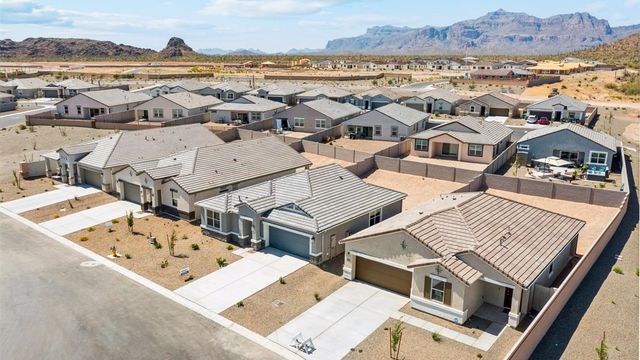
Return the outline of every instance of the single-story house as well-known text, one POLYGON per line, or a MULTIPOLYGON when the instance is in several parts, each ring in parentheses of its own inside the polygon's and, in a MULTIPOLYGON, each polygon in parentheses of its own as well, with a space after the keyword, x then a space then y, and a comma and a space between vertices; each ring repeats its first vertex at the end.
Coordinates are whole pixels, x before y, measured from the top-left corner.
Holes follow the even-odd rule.
POLYGON ((233 101, 213 106, 209 110, 212 114, 212 121, 228 123, 236 121, 246 123, 264 120, 273 118, 276 113, 286 109, 286 104, 250 95, 245 95, 233 101))
POLYGON ((351 102, 355 105, 365 110, 373 110, 391 103, 399 103, 403 100, 410 97, 404 94, 399 91, 384 87, 377 87, 355 95, 354 95, 351 102))
POLYGON ((15 96, 11 94, 4 93, 0 93, 0 112, 11 111, 16 109, 17 104, 15 100, 15 96))
POLYGON ((571 264, 575 258, 578 234, 585 225, 583 221, 485 193, 455 193, 438 197, 340 241, 345 247, 344 278, 351 280, 358 279, 409 297, 412 308, 440 317, 458 324, 463 324, 479 309, 499 322, 515 327, 532 311, 539 311, 547 300, 552 287, 557 287, 556 280, 571 264))
POLYGON ((72 78, 53 84, 55 86, 59 88, 59 93, 57 97, 68 98, 76 95, 79 93, 83 92, 99 90, 100 88, 97 84, 93 84, 80 79, 76 79, 72 78))
POLYGON ((568 63, 553 61, 545 61, 537 64, 526 69, 536 74, 542 74, 565 75, 583 72, 587 71, 591 71, 595 69, 595 65, 586 63, 568 63))
POLYGON ((428 113, 454 114, 456 106, 462 101, 461 97, 447 90, 436 88, 410 98, 404 101, 403 104, 414 109, 428 113))
POLYGON ((309 161, 288 145, 273 136, 257 139, 198 147, 162 158, 132 163, 128 166, 114 173, 117 191, 122 199, 141 204, 145 210, 151 210, 190 220, 200 219, 200 210, 194 204, 199 201, 227 192, 236 190, 295 172, 311 165, 309 161))
POLYGON ((65 146, 59 149, 51 156, 43 155, 43 157, 57 161, 62 181, 71 184, 84 183, 101 189, 106 192, 116 192, 114 173, 122 169, 132 163, 169 156, 169 155, 201 146, 220 144, 225 143, 210 131, 199 124, 165 127, 133 131, 123 131, 109 135, 109 136, 77 145, 65 146))
POLYGON ((238 82, 225 82, 212 85, 213 93, 208 95, 212 95, 226 102, 232 102, 238 99, 251 90, 248 86, 238 82))
POLYGON ((458 106, 457 110, 460 115, 483 116, 504 116, 511 117, 515 116, 517 107, 519 100, 503 94, 499 92, 494 92, 482 95, 462 103, 458 106))
POLYGON ((324 98, 332 100, 341 103, 348 102, 353 95, 352 93, 344 89, 330 86, 321 86, 321 87, 304 92, 297 95, 298 101, 301 103, 308 101, 311 101, 324 98))
POLYGON ((320 99, 301 103, 277 114, 274 118, 281 119, 283 128, 291 128, 296 131, 309 132, 317 132, 337 125, 360 114, 362 110, 355 106, 348 103, 340 103, 327 99, 320 99))
POLYGON ((131 110, 137 106, 151 99, 151 97, 143 93, 134 93, 119 89, 102 90, 82 92, 72 97, 59 102, 56 105, 57 113, 64 118, 89 119, 99 115, 109 114, 131 110))
POLYGON ((343 122, 343 126, 349 133, 353 134, 358 138, 377 140, 400 141, 426 128, 430 115, 426 113, 395 103, 391 103, 343 122))
POLYGON ((254 248, 271 247, 280 249, 309 260, 313 263, 321 263, 344 253, 344 246, 339 244, 339 240, 400 213, 406 194, 366 183, 351 172, 336 164, 331 164, 322 167, 310 169, 238 190, 225 193, 196 203, 201 209, 201 225, 203 232, 226 237, 243 245, 251 244, 254 248))
POLYGON ((17 87, 17 85, 13 84, 8 83, 10 82, 1 81, 0 79, 0 93, 4 93, 12 95, 15 95, 15 91, 17 87))
POLYGON ((491 62, 485 61, 479 61, 474 63, 469 66, 470 70, 486 70, 497 69, 499 66, 499 64, 491 62))
POLYGON ((168 93, 190 92, 195 93, 201 95, 211 95, 215 96, 217 92, 213 85, 196 80, 192 79, 182 80, 173 82, 166 85, 162 85, 154 92, 158 92, 157 96, 161 94, 167 94, 166 90, 168 89, 168 93))
POLYGON ((550 98, 528 105, 525 110, 526 110, 527 116, 533 115, 538 118, 545 117, 550 120, 557 121, 567 120, 582 123, 584 122, 588 104, 582 102, 574 98, 564 94, 560 94, 550 98))
POLYGON ((518 69, 525 70, 529 67, 537 65, 537 62, 533 60, 523 60, 517 61, 509 60, 505 60, 500 63, 500 68, 507 69, 518 69))
POLYGON ((143 93, 152 97, 156 97, 161 95, 164 94, 170 94, 172 89, 168 86, 170 85, 162 84, 155 84, 148 86, 144 87, 133 90, 130 91, 133 93, 143 93))
POLYGON ((608 134, 598 132, 581 125, 567 123, 557 126, 549 126, 528 132, 518 140, 517 145, 518 153, 527 155, 527 161, 551 156, 555 156, 565 160, 572 161, 579 166, 586 164, 605 165, 611 170, 617 167, 622 160, 619 156, 621 142, 608 134))
POLYGON ((189 92, 179 92, 158 96, 135 107, 137 119, 147 119, 150 121, 163 121, 192 116, 208 112, 209 107, 224 103, 222 101, 212 96, 205 96, 189 92))
POLYGON ((305 92, 305 89, 296 85, 288 83, 276 83, 274 84, 270 84, 265 86, 248 92, 247 94, 286 104, 291 106, 298 103, 297 95, 305 92))
POLYGON ((429 158, 440 157, 475 163, 489 163, 507 148, 513 130, 497 122, 491 122, 469 116, 445 123, 411 136, 412 141, 411 154, 416 156, 429 158))
POLYGON ((38 98, 43 96, 43 88, 47 87, 49 84, 43 80, 39 78, 19 78, 8 81, 4 85, 12 88, 12 93, 16 99, 29 99, 38 98))
POLYGON ((492 69, 478 70, 474 71, 469 74, 470 78, 474 79, 485 80, 524 80, 534 78, 535 74, 529 71, 522 69, 508 69, 503 68, 499 69, 492 69))

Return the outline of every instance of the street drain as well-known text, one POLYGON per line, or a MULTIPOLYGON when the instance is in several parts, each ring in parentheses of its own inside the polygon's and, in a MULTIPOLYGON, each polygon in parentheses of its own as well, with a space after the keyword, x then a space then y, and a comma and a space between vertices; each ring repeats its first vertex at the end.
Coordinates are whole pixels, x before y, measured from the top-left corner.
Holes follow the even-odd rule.
POLYGON ((100 265, 100 263, 96 261, 85 261, 81 263, 80 262, 80 266, 85 267, 95 267, 100 265))

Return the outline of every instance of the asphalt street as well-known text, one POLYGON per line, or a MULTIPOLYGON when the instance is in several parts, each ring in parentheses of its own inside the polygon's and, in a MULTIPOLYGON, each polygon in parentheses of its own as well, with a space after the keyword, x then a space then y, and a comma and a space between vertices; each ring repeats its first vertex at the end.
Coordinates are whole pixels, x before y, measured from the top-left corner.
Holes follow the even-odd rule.
POLYGON ((3 115, 0 112, 0 128, 9 127, 14 125, 23 124, 25 123, 25 115, 31 115, 43 112, 50 111, 53 107, 44 107, 46 108, 28 110, 23 112, 19 112, 12 114, 3 115))

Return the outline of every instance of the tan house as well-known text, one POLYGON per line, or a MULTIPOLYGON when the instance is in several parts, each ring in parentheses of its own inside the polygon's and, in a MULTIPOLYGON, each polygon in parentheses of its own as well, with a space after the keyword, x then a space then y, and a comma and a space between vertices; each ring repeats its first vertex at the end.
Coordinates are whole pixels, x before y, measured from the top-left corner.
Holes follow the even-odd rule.
POLYGON ((246 123, 264 120, 273 118, 276 113, 286 109, 287 105, 280 102, 273 101, 251 95, 245 95, 233 101, 213 106, 209 109, 213 121, 222 123, 237 122, 246 123))
POLYGON ((63 118, 89 119, 99 115, 109 114, 131 110, 138 105, 151 99, 151 96, 141 93, 134 93, 119 89, 102 90, 82 92, 72 97, 57 103, 56 107, 58 115, 63 118))
POLYGON ((412 141, 411 154, 415 156, 430 158, 446 158, 459 161, 488 164, 496 157, 506 149, 511 138, 512 130, 505 126, 496 122, 489 122, 469 115, 460 119, 442 124, 411 136, 412 141))
POLYGON ((486 117, 487 116, 501 116, 514 117, 519 103, 519 100, 498 92, 487 93, 460 104, 457 109, 458 115, 466 115, 486 117))
POLYGON ((364 281, 409 296, 412 307, 459 324, 465 323, 476 312, 497 322, 516 327, 526 315, 543 307, 565 272, 572 266, 579 232, 586 223, 579 220, 485 193, 458 193, 441 196, 339 241, 346 246, 343 276, 347 279, 364 281))
POLYGON ((205 96, 189 92, 180 92, 163 95, 160 95, 135 107, 137 119, 147 119, 150 121, 163 121, 193 116, 208 112, 208 108, 223 103, 222 101, 212 96, 205 96))

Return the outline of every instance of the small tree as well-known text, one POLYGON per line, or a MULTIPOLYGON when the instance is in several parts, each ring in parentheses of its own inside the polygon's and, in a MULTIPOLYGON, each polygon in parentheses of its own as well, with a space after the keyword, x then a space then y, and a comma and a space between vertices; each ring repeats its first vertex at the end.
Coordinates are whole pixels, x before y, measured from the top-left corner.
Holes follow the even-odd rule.
POLYGON ((608 347, 606 344, 606 334, 607 333, 603 332, 603 336, 598 347, 595 348, 599 360, 608 360, 608 347))
POLYGON ((515 175, 517 176, 518 169, 521 167, 520 155, 519 157, 516 153, 516 155, 515 160, 513 164, 513 165, 515 169, 515 175))
POLYGON ((400 349, 404 328, 403 323, 399 321, 393 327, 389 329, 390 338, 389 349, 390 353, 389 354, 391 359, 398 360, 399 358, 400 349))
POLYGON ((15 170, 12 170, 12 172, 14 179, 14 183, 16 187, 20 190, 24 190, 21 188, 20 177, 15 170))
POLYGON ((134 220, 133 213, 132 211, 128 211, 126 215, 126 219, 128 228, 130 233, 133 233, 134 220))
POLYGON ((175 230, 172 230, 172 232, 170 236, 167 236, 167 240, 169 251, 170 256, 175 256, 174 247, 175 249, 175 243, 177 240, 177 236, 175 230))

